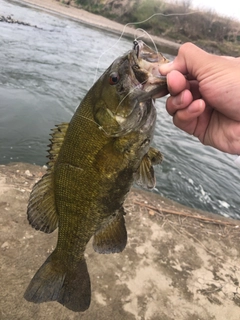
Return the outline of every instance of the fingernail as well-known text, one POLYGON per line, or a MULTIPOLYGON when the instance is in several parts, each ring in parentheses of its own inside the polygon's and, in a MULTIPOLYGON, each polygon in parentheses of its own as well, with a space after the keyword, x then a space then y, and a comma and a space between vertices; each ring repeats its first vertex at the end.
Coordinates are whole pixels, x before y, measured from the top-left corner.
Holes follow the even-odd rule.
POLYGON ((202 111, 201 110, 203 111, 204 107, 204 104, 202 100, 200 98, 199 100, 195 100, 195 103, 191 104, 190 105, 188 108, 188 112, 194 114, 194 113, 198 113, 202 111))
POLYGON ((174 105, 178 106, 182 104, 182 94, 180 94, 178 95, 173 97, 172 102, 174 105))
POLYGON ((168 62, 161 65, 164 66, 168 67, 172 65, 173 63, 173 61, 169 61, 171 62, 168 62))
POLYGON ((163 73, 164 75, 170 71, 171 66, 173 63, 173 61, 170 61, 172 62, 161 64, 159 67, 160 73, 163 73))

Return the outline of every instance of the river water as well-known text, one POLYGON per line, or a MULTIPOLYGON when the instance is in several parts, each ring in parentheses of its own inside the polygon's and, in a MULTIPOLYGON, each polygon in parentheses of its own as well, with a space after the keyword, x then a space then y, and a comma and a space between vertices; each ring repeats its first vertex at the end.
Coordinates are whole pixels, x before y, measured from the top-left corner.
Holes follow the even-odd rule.
MULTIPOLYGON (((95 80, 111 63, 114 59, 132 47, 132 40, 122 38, 118 42, 118 37, 111 33, 84 25, 76 21, 64 17, 23 5, 19 2, 0 0, 0 14, 6 16, 12 14, 14 18, 37 26, 39 28, 0 22, 0 164, 5 164, 11 162, 26 162, 44 166, 46 162, 46 153, 50 130, 56 124, 69 121, 79 103, 95 80)), ((188 206, 240 219, 239 204, 239 182, 240 170, 233 164, 234 156, 222 153, 212 148, 203 146, 194 138, 175 128, 170 117, 165 110, 166 96, 156 102, 158 116, 154 144, 164 155, 164 163, 156 169, 157 184, 155 192, 188 206)))

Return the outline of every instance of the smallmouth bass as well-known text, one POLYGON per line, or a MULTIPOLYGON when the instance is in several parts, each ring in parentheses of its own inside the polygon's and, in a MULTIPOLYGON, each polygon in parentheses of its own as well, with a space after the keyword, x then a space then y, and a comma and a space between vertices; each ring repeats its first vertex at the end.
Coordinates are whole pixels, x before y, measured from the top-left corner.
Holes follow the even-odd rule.
POLYGON ((58 238, 56 248, 36 273, 30 283, 24 295, 26 300, 36 303, 40 303, 48 301, 57 301, 72 311, 79 312, 88 309, 91 301, 91 288, 90 279, 84 255, 85 247, 93 235, 93 249, 99 253, 119 253, 125 248, 127 241, 127 233, 125 225, 123 203, 134 181, 141 185, 151 188, 155 187, 155 179, 153 166, 162 162, 162 156, 160 152, 150 147, 153 137, 156 119, 156 112, 153 102, 153 98, 163 96, 168 93, 167 89, 166 78, 159 75, 158 65, 169 61, 159 53, 156 53, 141 41, 134 41, 133 49, 115 60, 88 92, 82 101, 69 123, 62 123, 53 130, 49 154, 48 171, 35 185, 30 195, 27 214, 29 222, 33 228, 51 234, 58 226, 58 238))

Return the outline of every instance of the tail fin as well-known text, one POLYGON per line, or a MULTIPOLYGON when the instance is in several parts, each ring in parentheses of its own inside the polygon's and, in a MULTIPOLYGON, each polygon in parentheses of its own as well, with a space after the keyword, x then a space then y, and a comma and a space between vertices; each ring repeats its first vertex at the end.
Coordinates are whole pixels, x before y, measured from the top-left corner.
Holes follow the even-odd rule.
POLYGON ((51 254, 43 265, 39 269, 31 281, 23 297, 28 301, 36 303, 40 303, 48 301, 57 301, 69 309, 76 312, 84 311, 89 308, 91 297, 91 287, 89 275, 85 259, 79 261, 73 270, 67 269, 61 270, 60 264, 55 263, 51 254))

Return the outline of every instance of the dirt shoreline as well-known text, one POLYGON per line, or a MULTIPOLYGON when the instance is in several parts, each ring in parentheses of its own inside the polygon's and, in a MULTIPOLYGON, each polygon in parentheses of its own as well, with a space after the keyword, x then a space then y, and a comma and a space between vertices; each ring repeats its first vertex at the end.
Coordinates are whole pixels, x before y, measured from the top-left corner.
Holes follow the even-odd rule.
MULTIPOLYGON (((119 23, 113 21, 102 16, 94 14, 89 12, 72 6, 68 6, 63 4, 59 1, 53 0, 12 0, 12 1, 24 3, 33 6, 40 8, 51 13, 59 14, 78 21, 91 26, 106 30, 106 31, 114 33, 120 36, 124 33, 124 37, 127 37, 133 39, 138 36, 143 37, 144 41, 149 42, 149 38, 141 32, 137 31, 133 28, 129 26, 125 26, 119 23)), ((167 53, 175 55, 177 52, 180 46, 179 44, 169 40, 151 35, 151 36, 154 41, 159 47, 161 51, 167 53)))
POLYGON ((239 245, 240 221, 230 219, 191 209, 152 193, 133 188, 125 204, 128 243, 122 254, 101 255, 94 252, 90 242, 86 251, 86 257, 92 284, 92 300, 90 308, 82 314, 71 312, 54 301, 37 305, 24 301, 23 294, 31 278, 55 247, 57 236, 56 232, 50 235, 34 230, 28 223, 26 216, 27 203, 32 186, 46 172, 43 167, 20 163, 11 163, 7 165, 0 165, 0 257, 1 274, 0 301, 0 320, 44 320, 49 318, 56 319, 107 320, 197 320, 238 320, 240 313, 240 249, 239 245))

